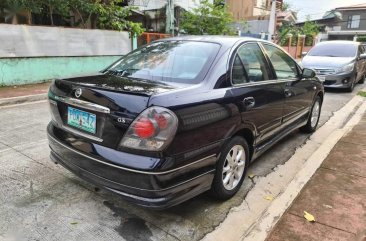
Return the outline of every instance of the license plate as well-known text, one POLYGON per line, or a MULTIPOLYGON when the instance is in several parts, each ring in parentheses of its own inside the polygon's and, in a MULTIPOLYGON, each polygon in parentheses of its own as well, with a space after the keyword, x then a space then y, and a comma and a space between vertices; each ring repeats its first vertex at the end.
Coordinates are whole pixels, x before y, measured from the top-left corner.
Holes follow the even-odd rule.
POLYGON ((68 125, 78 128, 87 132, 95 134, 96 132, 96 115, 91 113, 80 110, 75 108, 69 107, 68 108, 68 116, 67 121, 68 125))
POLYGON ((324 82, 325 80, 325 76, 317 76, 321 82, 324 82))

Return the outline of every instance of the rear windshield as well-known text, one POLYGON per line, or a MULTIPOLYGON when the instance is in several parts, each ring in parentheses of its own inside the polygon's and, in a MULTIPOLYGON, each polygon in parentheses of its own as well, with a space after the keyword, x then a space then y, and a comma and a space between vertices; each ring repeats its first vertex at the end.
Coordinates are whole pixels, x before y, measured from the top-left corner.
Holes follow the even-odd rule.
POLYGON ((320 44, 312 48, 308 55, 311 56, 317 56, 336 57, 355 57, 357 52, 357 46, 352 44, 328 43, 330 44, 320 44))
POLYGON ((106 71, 109 73, 121 76, 160 82, 172 82, 188 84, 193 84, 201 82, 205 74, 212 63, 220 47, 218 44, 205 42, 183 41, 162 41, 147 45, 128 54, 113 65, 106 71))

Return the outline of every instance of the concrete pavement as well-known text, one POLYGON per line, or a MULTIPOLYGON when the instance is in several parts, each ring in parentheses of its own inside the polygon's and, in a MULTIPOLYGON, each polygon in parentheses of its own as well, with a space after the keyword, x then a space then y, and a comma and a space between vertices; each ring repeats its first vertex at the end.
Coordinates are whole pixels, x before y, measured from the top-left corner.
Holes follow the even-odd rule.
POLYGON ((364 114, 360 123, 350 132, 340 140, 315 174, 307 184, 295 201, 281 219, 266 241, 286 241, 299 240, 306 241, 311 240, 338 241, 349 240, 362 241, 366 240, 366 141, 366 114, 364 114), (311 213, 315 218, 316 221, 312 223, 308 222, 303 216, 304 211, 311 213))

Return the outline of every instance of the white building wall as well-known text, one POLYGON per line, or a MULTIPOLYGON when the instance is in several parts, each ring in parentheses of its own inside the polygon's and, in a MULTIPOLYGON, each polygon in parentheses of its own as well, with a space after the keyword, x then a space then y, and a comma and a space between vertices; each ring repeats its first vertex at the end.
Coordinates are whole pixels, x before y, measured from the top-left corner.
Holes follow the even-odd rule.
POLYGON ((264 9, 266 5, 267 1, 268 0, 257 0, 256 3, 256 4, 253 9, 253 16, 258 16, 271 14, 269 13, 271 12, 264 9))
POLYGON ((95 56, 118 55, 123 55, 131 51, 131 41, 129 37, 129 33, 124 31, 115 31, 91 29, 82 29, 55 27, 33 26, 5 24, 0 24, 0 41, 1 45, 0 52, 0 58, 19 57, 55 57, 59 56, 63 57, 70 56, 95 56))

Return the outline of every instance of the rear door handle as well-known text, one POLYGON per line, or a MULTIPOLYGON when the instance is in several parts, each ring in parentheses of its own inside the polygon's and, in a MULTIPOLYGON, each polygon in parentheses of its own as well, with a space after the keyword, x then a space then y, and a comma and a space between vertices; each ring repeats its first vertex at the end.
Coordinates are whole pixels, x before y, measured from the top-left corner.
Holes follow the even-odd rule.
POLYGON ((291 97, 292 95, 292 91, 291 93, 290 89, 285 89, 284 91, 285 97, 291 97))
POLYGON ((253 108, 255 105, 255 99, 252 97, 246 97, 248 98, 244 98, 243 101, 245 107, 248 108, 253 108))

